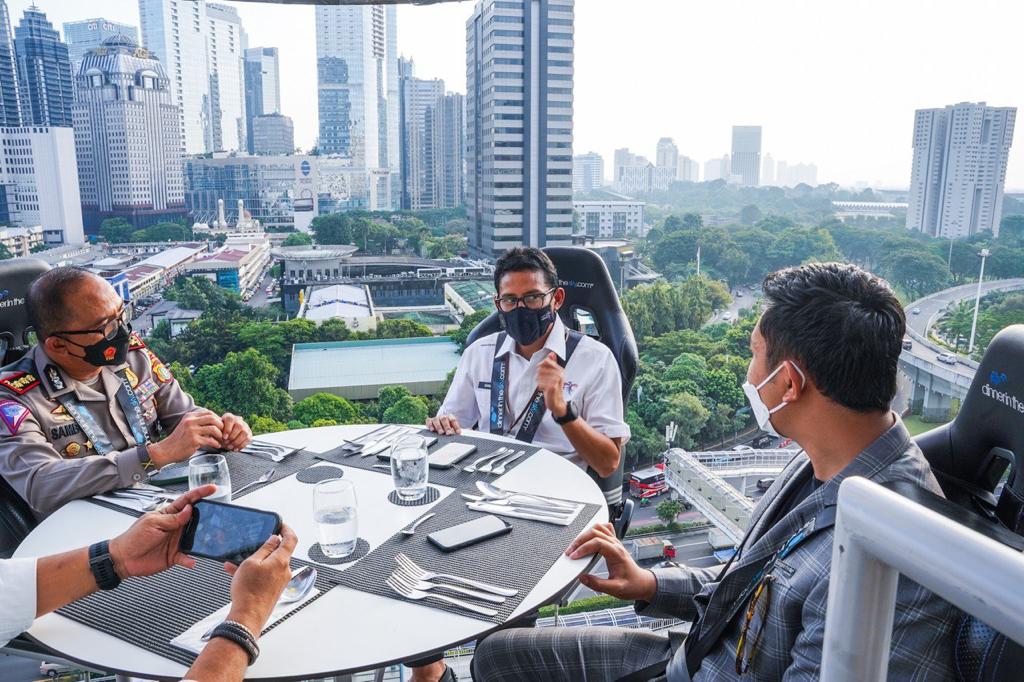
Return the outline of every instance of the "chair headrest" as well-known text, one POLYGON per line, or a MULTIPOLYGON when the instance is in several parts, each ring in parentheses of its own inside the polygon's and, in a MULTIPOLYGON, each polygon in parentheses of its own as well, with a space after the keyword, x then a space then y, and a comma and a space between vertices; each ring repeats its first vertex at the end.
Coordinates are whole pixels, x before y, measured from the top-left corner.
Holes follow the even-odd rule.
MULTIPOLYGON (((558 314, 568 328, 579 331, 578 312, 583 311, 589 314, 597 328, 598 339, 612 351, 621 371, 624 401, 628 396, 637 370, 638 354, 632 330, 624 312, 606 265, 599 255, 588 249, 577 247, 548 247, 542 250, 552 259, 557 271, 560 285, 567 293, 558 314)), ((467 345, 485 336, 501 330, 498 315, 495 311, 480 323, 468 336, 467 345)))
MULTIPOLYGON (((26 334, 28 323, 26 305, 26 296, 31 282, 50 268, 45 261, 38 259, 19 258, 0 262, 0 334, 12 347, 28 344, 26 334)), ((0 365, 4 359, 0 357, 0 365)))

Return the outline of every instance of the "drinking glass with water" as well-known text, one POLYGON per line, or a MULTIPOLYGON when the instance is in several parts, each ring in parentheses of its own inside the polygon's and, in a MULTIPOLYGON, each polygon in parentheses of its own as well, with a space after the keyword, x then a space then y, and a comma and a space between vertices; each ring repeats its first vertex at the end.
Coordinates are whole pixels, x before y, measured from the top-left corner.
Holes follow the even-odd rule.
POLYGON ((351 555, 356 547, 358 535, 358 524, 357 501, 355 487, 351 481, 344 479, 332 479, 317 483, 314 489, 314 518, 317 525, 318 539, 321 549, 326 556, 333 558, 342 558, 351 555))
POLYGON ((426 493, 428 482, 428 453, 425 440, 418 436, 405 436, 396 440, 391 449, 391 470, 394 484, 398 497, 403 500, 414 501, 423 498, 426 493))
POLYGON ((189 459, 188 469, 189 485, 190 490, 209 484, 216 485, 215 493, 207 497, 208 500, 223 502, 230 502, 232 495, 232 487, 229 470, 226 458, 222 455, 216 454, 195 455, 189 459))

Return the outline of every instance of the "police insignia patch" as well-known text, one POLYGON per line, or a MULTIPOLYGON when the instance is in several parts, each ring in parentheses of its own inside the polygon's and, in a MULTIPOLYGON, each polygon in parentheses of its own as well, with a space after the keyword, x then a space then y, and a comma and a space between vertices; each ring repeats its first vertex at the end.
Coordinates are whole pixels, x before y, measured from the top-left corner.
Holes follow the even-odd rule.
POLYGON ((129 350, 137 350, 145 347, 145 345, 141 338, 137 332, 131 332, 129 339, 129 350))
POLYGON ((139 377, 129 368, 125 368, 125 376, 128 380, 130 386, 134 390, 139 384, 139 377))
POLYGON ((58 405, 49 412, 55 420, 60 421, 72 421, 73 418, 62 405, 58 405))
POLYGON ((37 387, 40 383, 39 379, 34 375, 24 371, 20 371, 0 379, 0 384, 20 395, 22 395, 33 388, 37 387))
POLYGON ((64 450, 64 454, 68 457, 72 458, 77 456, 81 452, 82 448, 81 444, 76 442, 72 442, 67 445, 64 450))
POLYGON ((51 364, 46 366, 44 372, 46 376, 51 392, 63 391, 66 386, 60 373, 56 366, 51 364))
POLYGON ((29 413, 28 409, 16 401, 12 400, 2 400, 0 403, 0 419, 8 428, 11 435, 16 435, 22 423, 29 413))
POLYGON ((171 373, 158 357, 148 349, 145 349, 149 359, 153 373, 161 383, 168 383, 173 379, 173 375, 171 373))

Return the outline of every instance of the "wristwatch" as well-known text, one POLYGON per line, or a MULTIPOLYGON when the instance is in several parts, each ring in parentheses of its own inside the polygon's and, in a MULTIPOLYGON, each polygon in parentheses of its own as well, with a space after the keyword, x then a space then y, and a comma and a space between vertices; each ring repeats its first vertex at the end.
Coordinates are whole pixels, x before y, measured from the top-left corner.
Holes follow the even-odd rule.
POLYGON ((121 578, 117 575, 109 550, 109 540, 92 544, 89 548, 89 561, 90 569, 98 587, 102 590, 111 590, 117 587, 121 582, 121 578))
POLYGON ((572 400, 569 400, 566 404, 566 412, 563 416, 559 417, 553 415, 553 420, 560 425, 564 425, 575 421, 579 416, 575 406, 572 400))

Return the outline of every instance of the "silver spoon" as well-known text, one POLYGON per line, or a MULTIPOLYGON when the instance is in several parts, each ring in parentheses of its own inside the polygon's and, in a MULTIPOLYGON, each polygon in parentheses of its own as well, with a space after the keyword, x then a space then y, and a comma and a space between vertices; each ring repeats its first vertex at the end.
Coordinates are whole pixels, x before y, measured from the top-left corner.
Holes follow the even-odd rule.
POLYGON ((276 470, 272 468, 267 471, 257 479, 241 487, 236 490, 232 491, 232 495, 236 495, 249 488, 256 485, 268 482, 272 479, 276 471, 276 470))
MULTIPOLYGON (((277 604, 278 605, 296 602, 304 598, 314 586, 318 575, 316 569, 311 566, 304 566, 293 573, 291 578, 283 590, 277 604)), ((216 628, 221 623, 216 623, 201 637, 201 641, 208 641, 216 628)))
POLYGON ((430 513, 425 514, 412 523, 401 529, 401 533, 407 536, 411 536, 415 534, 415 530, 420 524, 436 515, 432 511, 430 513))
POLYGON ((512 500, 517 497, 531 499, 549 506, 554 509, 575 510, 577 506, 546 498, 538 497, 527 494, 519 493, 514 493, 503 490, 486 481, 477 481, 476 486, 481 493, 486 497, 499 500, 512 500))

